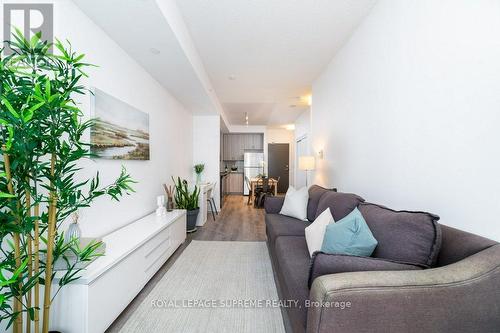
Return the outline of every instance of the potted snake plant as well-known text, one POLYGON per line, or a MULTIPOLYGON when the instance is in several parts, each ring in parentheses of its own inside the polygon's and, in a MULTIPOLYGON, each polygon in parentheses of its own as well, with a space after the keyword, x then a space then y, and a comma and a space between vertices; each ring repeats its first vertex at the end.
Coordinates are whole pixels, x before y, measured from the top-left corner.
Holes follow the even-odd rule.
POLYGON ((196 185, 192 192, 189 190, 187 181, 178 177, 177 180, 173 179, 175 186, 175 190, 174 199, 176 208, 181 209, 185 209, 187 212, 187 231, 188 233, 196 231, 196 222, 199 212, 199 198, 200 190, 196 185))

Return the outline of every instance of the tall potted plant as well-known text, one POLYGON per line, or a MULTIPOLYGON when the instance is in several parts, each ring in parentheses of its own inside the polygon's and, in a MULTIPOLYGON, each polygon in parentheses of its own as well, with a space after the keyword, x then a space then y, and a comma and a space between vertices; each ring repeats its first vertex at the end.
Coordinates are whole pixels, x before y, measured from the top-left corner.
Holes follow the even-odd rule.
POLYGON ((199 196, 200 190, 196 185, 192 192, 189 190, 187 181, 178 177, 177 181, 172 178, 175 184, 175 191, 174 198, 177 209, 187 209, 187 232, 196 232, 196 222, 199 212, 199 196))
POLYGON ((92 260, 99 255, 97 251, 101 244, 94 242, 83 248, 74 240, 65 241, 62 225, 66 218, 79 209, 89 206, 98 197, 106 195, 117 201, 121 195, 134 191, 131 186, 133 181, 124 169, 113 183, 104 187, 100 186, 99 174, 90 179, 82 180, 79 174, 79 160, 92 157, 87 143, 82 138, 93 122, 82 120, 84 116, 74 99, 76 95, 84 94, 86 90, 80 82, 86 75, 85 68, 91 65, 82 62, 84 55, 73 52, 70 44, 64 44, 59 41, 53 45, 59 54, 49 54, 50 45, 40 40, 40 35, 36 35, 30 40, 26 40, 21 32, 17 30, 14 40, 7 42, 14 53, 6 57, 0 49, 0 138, 3 158, 0 162, 0 246, 2 250, 2 260, 0 267, 0 322, 13 326, 13 333, 30 332, 34 326, 34 333, 49 331, 51 304, 61 288, 80 277, 79 262, 92 260), (58 284, 52 284, 55 276, 54 264, 61 260, 67 263, 67 269, 58 276, 58 284), (65 256, 70 251, 77 257, 76 263, 65 256), (6 282, 4 276, 11 276, 6 282))

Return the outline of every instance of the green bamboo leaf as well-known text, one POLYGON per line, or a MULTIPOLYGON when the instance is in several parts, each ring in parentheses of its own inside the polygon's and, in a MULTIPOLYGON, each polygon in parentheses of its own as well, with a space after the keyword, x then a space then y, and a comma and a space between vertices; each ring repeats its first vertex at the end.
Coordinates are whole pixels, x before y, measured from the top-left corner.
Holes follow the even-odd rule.
POLYGON ((51 97, 51 85, 50 80, 47 79, 45 83, 45 97, 47 101, 49 101, 51 97))
POLYGON ((31 107, 28 111, 33 113, 33 112, 37 110, 45 104, 45 102, 41 102, 31 107))
POLYGON ((14 117, 19 118, 20 118, 18 113, 16 112, 10 102, 4 97, 2 97, 2 103, 4 104, 14 117))
POLYGON ((28 259, 25 259, 19 268, 14 271, 12 278, 13 278, 17 279, 21 274, 26 267, 28 263, 28 259))
POLYGON ((41 102, 37 104, 36 104, 26 111, 23 112, 23 121, 25 122, 29 122, 32 118, 34 114, 34 112, 45 104, 45 102, 41 102))
POLYGON ((37 45, 41 38, 41 31, 38 31, 40 32, 34 34, 30 41, 30 44, 31 48, 35 48, 36 44, 37 45))
POLYGON ((85 57, 85 54, 82 54, 78 56, 72 61, 77 62, 81 60, 85 57))

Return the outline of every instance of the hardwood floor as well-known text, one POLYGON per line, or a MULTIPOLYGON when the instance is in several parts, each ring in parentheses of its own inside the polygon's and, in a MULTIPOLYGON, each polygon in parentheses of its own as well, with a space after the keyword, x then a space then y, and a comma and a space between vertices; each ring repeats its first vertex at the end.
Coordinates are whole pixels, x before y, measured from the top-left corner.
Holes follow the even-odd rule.
POLYGON ((115 321, 106 332, 118 332, 122 328, 130 314, 137 309, 140 304, 182 253, 192 240, 217 241, 266 241, 264 217, 264 209, 256 209, 251 205, 247 205, 248 198, 240 195, 231 195, 227 197, 223 207, 214 221, 211 212, 208 213, 207 221, 203 227, 198 227, 198 231, 187 235, 186 240, 160 269, 115 321))
POLYGON ((191 235, 192 239, 201 240, 234 241, 266 241, 264 219, 264 209, 254 209, 252 205, 247 205, 247 197, 236 195, 231 195, 227 197, 223 208, 216 220, 214 221, 210 213, 208 216, 207 224, 191 235))

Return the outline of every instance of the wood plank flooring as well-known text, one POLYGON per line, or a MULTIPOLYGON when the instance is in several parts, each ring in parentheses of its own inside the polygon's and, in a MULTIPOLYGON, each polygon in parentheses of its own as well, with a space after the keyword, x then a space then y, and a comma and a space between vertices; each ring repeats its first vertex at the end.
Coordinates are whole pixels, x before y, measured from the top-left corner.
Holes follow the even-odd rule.
POLYGON ((231 195, 226 197, 226 200, 222 209, 214 222, 211 212, 208 213, 207 221, 203 227, 198 227, 198 231, 188 235, 186 240, 160 269, 129 305, 108 329, 106 332, 111 333, 119 332, 131 313, 136 310, 139 305, 156 285, 192 240, 219 241, 266 241, 264 217, 265 214, 263 209, 256 209, 251 205, 247 205, 248 198, 240 195, 231 195))
POLYGON ((254 209, 252 205, 247 205, 247 197, 236 195, 231 195, 227 197, 223 208, 215 222, 209 212, 207 223, 195 233, 191 235, 192 239, 199 240, 230 241, 266 241, 264 218, 264 209, 254 209))

